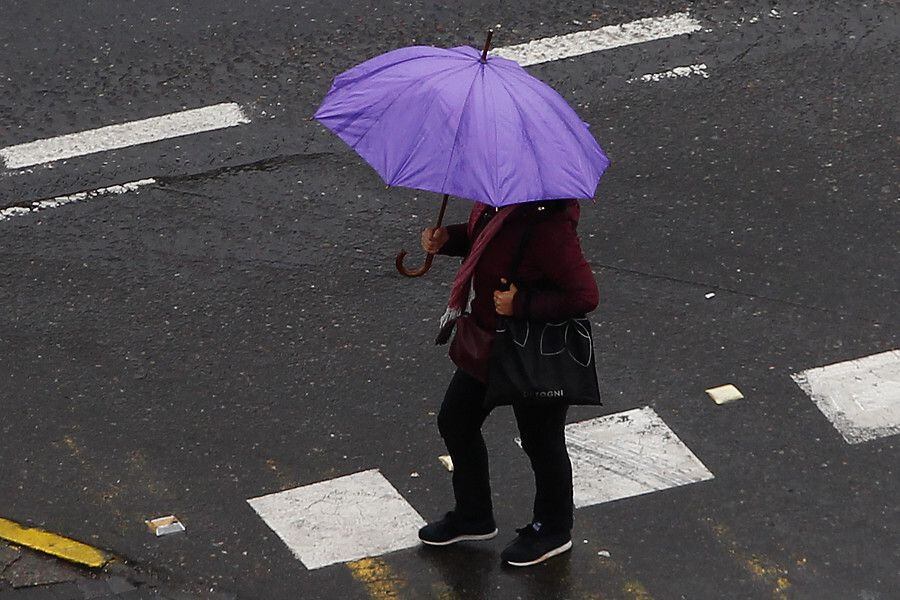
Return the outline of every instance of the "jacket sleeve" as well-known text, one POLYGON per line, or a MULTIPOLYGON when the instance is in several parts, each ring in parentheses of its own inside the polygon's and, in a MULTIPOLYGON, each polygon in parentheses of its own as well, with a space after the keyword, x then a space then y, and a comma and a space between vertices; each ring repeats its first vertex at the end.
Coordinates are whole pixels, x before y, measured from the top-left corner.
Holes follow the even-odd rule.
POLYGON ((468 254, 471 246, 468 234, 468 223, 459 223, 461 224, 448 225, 446 228, 449 235, 448 241, 443 245, 438 254, 452 256, 464 257, 468 254))
POLYGON ((583 254, 574 224, 568 220, 559 227, 545 228, 534 236, 532 247, 538 250, 529 257, 540 268, 545 284, 537 288, 519 289, 513 299, 513 313, 515 317, 544 320, 565 319, 586 314, 594 310, 599 304, 599 291, 592 271, 583 254))

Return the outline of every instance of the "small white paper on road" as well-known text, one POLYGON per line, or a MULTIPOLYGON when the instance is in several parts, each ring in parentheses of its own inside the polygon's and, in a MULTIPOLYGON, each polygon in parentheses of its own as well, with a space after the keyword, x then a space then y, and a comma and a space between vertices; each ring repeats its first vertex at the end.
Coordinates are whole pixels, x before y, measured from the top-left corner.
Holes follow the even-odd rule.
POLYGON ((451 472, 453 471, 453 467, 452 458, 448 455, 442 455, 438 457, 440 462, 444 465, 447 470, 451 472))
POLYGON ((426 524, 424 520, 379 471, 373 469, 248 500, 250 505, 308 569, 315 569, 337 563, 356 560, 418 545, 418 529, 426 524))
POLYGON ((728 384, 704 390, 716 404, 723 404, 744 398, 744 396, 734 385, 728 384))
POLYGON ((887 352, 807 370, 793 375, 794 381, 808 394, 819 409, 832 423, 848 443, 855 444, 900 433, 900 350, 892 350, 887 352))
POLYGON ((572 424, 566 426, 566 438, 573 469, 575 507, 582 507, 606 502, 711 479, 713 475, 649 406, 572 424))

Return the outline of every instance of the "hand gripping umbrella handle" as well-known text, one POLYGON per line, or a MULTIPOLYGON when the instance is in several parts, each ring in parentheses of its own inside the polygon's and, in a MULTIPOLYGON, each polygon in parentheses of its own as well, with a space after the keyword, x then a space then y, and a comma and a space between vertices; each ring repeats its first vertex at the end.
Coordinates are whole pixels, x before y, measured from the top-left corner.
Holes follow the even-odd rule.
MULTIPOLYGON (((418 277, 423 275, 430 269, 435 255, 429 253, 426 258, 424 263, 420 268, 413 270, 407 269, 404 265, 404 260, 407 254, 406 250, 401 250, 397 255, 395 263, 398 270, 402 275, 409 277, 418 277)), ((487 34, 480 62, 487 63, 487 54, 490 48, 493 34, 493 30, 489 30, 487 34)), ((436 229, 440 227, 443 219, 449 195, 444 193, 443 201, 435 228, 436 229)))
MULTIPOLYGON (((396 257, 395 263, 398 271, 403 275, 409 277, 418 277, 424 275, 431 267, 434 258, 434 254, 427 254, 424 264, 417 269, 411 270, 405 267, 404 260, 407 254, 406 250, 401 250, 396 257)), ((441 227, 442 222, 447 204, 449 195, 445 193, 435 228, 436 229, 441 227)))

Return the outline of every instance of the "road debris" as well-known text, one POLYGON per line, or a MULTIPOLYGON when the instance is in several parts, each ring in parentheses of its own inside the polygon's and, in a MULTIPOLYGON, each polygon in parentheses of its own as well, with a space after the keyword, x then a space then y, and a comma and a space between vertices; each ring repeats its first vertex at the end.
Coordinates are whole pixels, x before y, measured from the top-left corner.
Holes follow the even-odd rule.
POLYGON ((453 472, 453 465, 451 457, 448 455, 442 455, 438 457, 438 458, 448 471, 453 472))
POLYGON ((745 396, 733 385, 730 384, 708 389, 704 391, 718 404, 724 404, 732 401, 741 399, 745 396))
POLYGON ((182 532, 186 530, 183 524, 174 516, 170 514, 170 516, 161 517, 146 521, 149 529, 153 533, 158 537, 175 533, 182 532))

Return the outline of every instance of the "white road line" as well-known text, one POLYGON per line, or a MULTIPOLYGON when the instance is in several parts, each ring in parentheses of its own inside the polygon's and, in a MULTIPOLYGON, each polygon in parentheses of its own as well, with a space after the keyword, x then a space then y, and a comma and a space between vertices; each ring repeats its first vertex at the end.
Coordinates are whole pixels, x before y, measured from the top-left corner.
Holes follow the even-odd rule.
POLYGON ((155 179, 150 178, 102 188, 33 202, 28 206, 17 206, 0 209, 0 222, 14 217, 27 215, 36 212, 94 198, 105 195, 117 195, 136 190, 141 187, 156 183, 155 179))
POLYGON ((596 29, 558 36, 543 38, 525 43, 496 49, 490 55, 516 60, 520 65, 525 66, 572 57, 623 46, 672 37, 701 30, 701 23, 685 12, 660 17, 646 18, 624 24, 607 26, 596 29))
POLYGON ((832 423, 848 443, 855 444, 900 433, 900 350, 893 350, 861 358, 811 369, 792 375, 793 379, 811 398, 819 409, 832 423))
POLYGON ((21 144, 0 149, 0 159, 9 169, 26 167, 94 153, 235 126, 250 121, 239 105, 231 102, 169 114, 21 144))
POLYGON ((707 65, 703 63, 686 66, 682 66, 658 73, 646 74, 639 77, 628 79, 626 83, 633 83, 634 81, 651 82, 656 82, 665 79, 694 76, 698 75, 704 78, 708 78, 707 65))
MULTIPOLYGON (((206 107, 29 142, 0 149, 0 160, 7 169, 19 169, 75 157, 235 126, 250 121, 237 103, 223 103, 206 107)), ((685 12, 660 17, 651 17, 623 24, 607 26, 597 29, 538 39, 522 44, 500 48, 493 51, 492 55, 513 59, 526 66, 638 43, 667 38, 701 30, 701 24, 685 12)))

